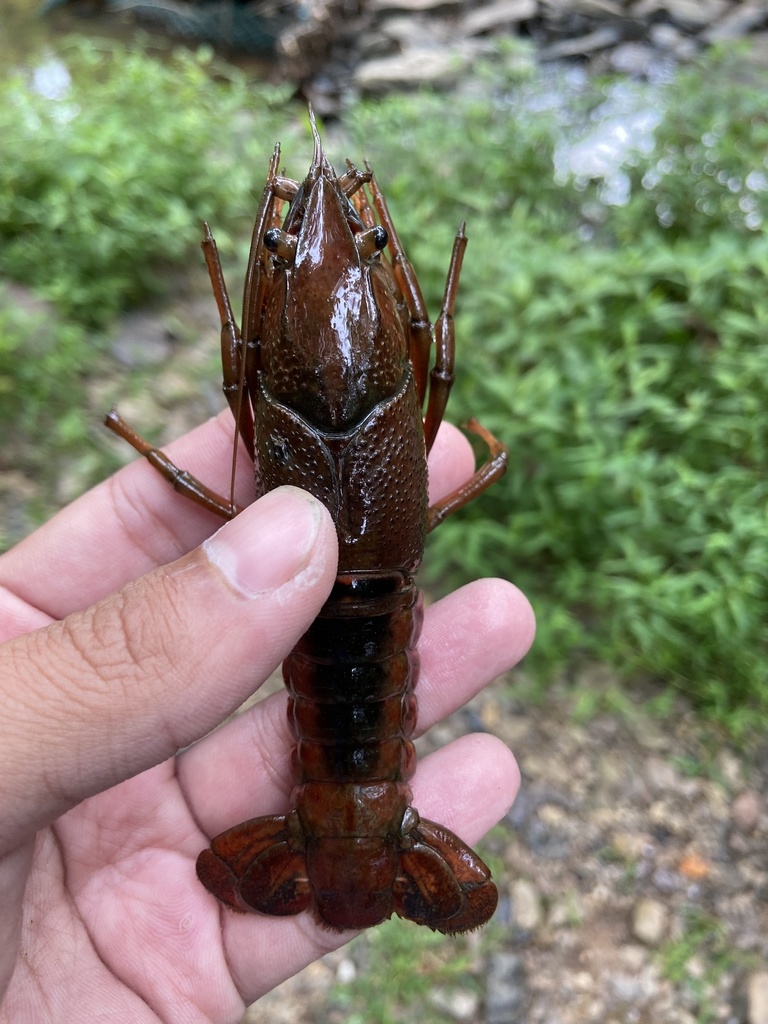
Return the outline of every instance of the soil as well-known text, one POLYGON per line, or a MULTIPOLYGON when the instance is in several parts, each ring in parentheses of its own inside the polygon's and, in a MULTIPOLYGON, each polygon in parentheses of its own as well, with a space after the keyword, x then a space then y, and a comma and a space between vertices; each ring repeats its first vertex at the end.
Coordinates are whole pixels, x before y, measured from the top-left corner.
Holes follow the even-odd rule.
MULTIPOLYGON (((647 713, 643 689, 623 693, 609 671, 597 665, 573 681, 555 683, 542 702, 522 702, 517 696, 524 678, 519 672, 498 682, 427 737, 424 750, 472 729, 488 729, 509 743, 521 763, 522 791, 506 820, 487 839, 482 850, 504 866, 496 873, 502 899, 487 940, 481 935, 459 950, 471 965, 461 980, 447 987, 439 982, 412 1005, 393 1010, 392 1021, 463 1021, 484 1024, 688 1024, 720 1020, 729 1024, 764 1024, 768 1019, 768 741, 758 749, 736 752, 680 699, 663 718, 647 713), (579 694, 622 705, 579 722, 579 694)), ((370 938, 362 935, 350 948, 331 954, 250 1008, 246 1024, 384 1019, 372 1016, 350 1017, 343 998, 345 986, 365 994, 365 970, 387 971, 386 960, 371 960, 370 938)))

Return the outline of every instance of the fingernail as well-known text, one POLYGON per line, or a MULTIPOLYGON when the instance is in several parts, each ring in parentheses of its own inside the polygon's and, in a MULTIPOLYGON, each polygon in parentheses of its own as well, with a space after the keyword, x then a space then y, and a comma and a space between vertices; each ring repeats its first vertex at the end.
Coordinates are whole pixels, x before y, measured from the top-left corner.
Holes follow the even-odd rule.
POLYGON ((292 579, 308 565, 320 524, 320 510, 316 501, 304 492, 294 487, 282 487, 267 494, 254 505, 225 525, 202 545, 210 562, 218 567, 230 584, 243 595, 251 597, 277 589, 292 579))

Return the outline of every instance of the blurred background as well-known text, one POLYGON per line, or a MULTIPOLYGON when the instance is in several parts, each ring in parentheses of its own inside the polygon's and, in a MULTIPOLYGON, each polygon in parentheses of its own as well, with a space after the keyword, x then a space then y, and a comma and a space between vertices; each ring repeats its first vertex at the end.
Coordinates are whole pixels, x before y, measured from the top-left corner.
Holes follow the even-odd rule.
POLYGON ((432 598, 478 575, 504 575, 530 594, 540 626, 534 651, 522 666, 421 742, 422 753, 468 729, 488 729, 511 743, 523 768, 523 794, 482 848, 500 882, 499 914, 483 933, 449 941, 393 921, 309 969, 248 1011, 247 1022, 481 1022, 485 1024, 768 1023, 768 372, 768 1, 728 0, 205 0, 50 0, 37 12, 24 0, 0 1, 0 544, 10 546, 71 499, 134 456, 100 425, 111 404, 159 445, 222 409, 216 310, 199 247, 202 219, 210 221, 237 307, 253 218, 274 142, 281 140, 287 174, 303 178, 312 152, 305 101, 314 103, 331 160, 372 161, 434 317, 439 309, 454 232, 463 218, 470 241, 457 303, 457 379, 448 412, 456 423, 473 414, 511 447, 506 479, 431 537, 422 579, 432 598))

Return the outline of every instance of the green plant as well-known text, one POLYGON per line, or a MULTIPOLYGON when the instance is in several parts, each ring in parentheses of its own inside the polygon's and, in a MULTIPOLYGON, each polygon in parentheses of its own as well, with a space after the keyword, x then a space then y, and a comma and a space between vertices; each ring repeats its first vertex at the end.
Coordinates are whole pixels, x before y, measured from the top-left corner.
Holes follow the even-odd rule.
POLYGON ((425 1022, 442 1022, 446 1017, 429 1003, 429 992, 439 986, 476 989, 477 984, 470 967, 473 957, 470 953, 465 938, 440 936, 424 928, 416 928, 410 923, 394 918, 354 940, 350 948, 351 958, 363 961, 363 968, 351 983, 334 987, 331 999, 336 1005, 343 1008, 347 1024, 366 1024, 371 1021, 381 1024, 395 1024, 417 1018, 425 1022))
POLYGON ((732 941, 724 924, 701 909, 691 906, 683 909, 684 930, 680 938, 667 942, 660 952, 663 973, 673 983, 686 989, 695 1001, 694 1009, 697 1024, 708 1024, 717 1019, 717 986, 723 975, 738 968, 747 969, 754 966, 757 958, 734 949, 732 941))
POLYGON ((606 208, 592 245, 583 244, 581 208, 595 202, 595 190, 554 186, 551 170, 557 127, 552 119, 516 117, 507 96, 452 101, 450 118, 438 117, 439 100, 415 95, 364 108, 352 120, 356 138, 385 139, 376 166, 432 311, 438 309, 454 225, 465 216, 470 241, 459 294, 457 380, 450 406, 453 419, 476 416, 510 445, 510 470, 502 483, 436 533, 428 555, 432 578, 454 583, 488 571, 510 576, 532 596, 539 618, 539 637, 529 664, 545 675, 577 656, 606 659, 624 675, 649 674, 684 689, 737 732, 768 711, 768 628, 763 611, 768 597, 768 396, 765 367, 768 363, 768 241, 726 201, 729 179, 760 167, 764 148, 760 72, 734 80, 732 61, 717 59, 686 74, 670 91, 669 110, 658 131, 656 150, 633 157, 634 190, 627 208, 606 208), (698 144, 712 148, 712 118, 717 124, 716 184, 725 206, 696 201, 698 144), (654 177, 682 123, 686 123, 685 161, 654 177), (408 157, 393 136, 393 124, 403 124, 408 157), (656 215, 662 199, 678 210, 671 220, 656 215), (487 144, 478 125, 488 123, 487 144))
POLYGON ((209 53, 177 49, 163 62, 138 48, 80 41, 63 44, 57 59, 59 76, 70 79, 54 99, 35 90, 26 72, 19 72, 0 83, 0 132, 3 138, 3 160, 0 166, 0 274, 34 286, 55 303, 61 313, 90 326, 104 326, 116 312, 168 286, 170 266, 183 266, 200 239, 203 219, 213 222, 220 244, 229 247, 229 232, 238 219, 252 213, 253 153, 257 150, 264 166, 277 130, 276 108, 285 102, 285 91, 253 86, 236 70, 213 67, 209 53), (214 69, 224 77, 214 80, 214 69))
POLYGON ((82 377, 94 352, 84 331, 71 323, 60 323, 45 306, 24 308, 7 288, 0 288, 0 423, 17 460, 40 469, 48 461, 54 462, 63 449, 84 442, 86 429, 81 417, 82 377))
POLYGON ((705 248, 713 231, 723 231, 736 237, 760 230, 768 217, 768 180, 764 160, 768 139, 768 118, 764 105, 765 71, 749 63, 747 48, 732 46, 711 52, 697 64, 681 69, 664 91, 665 116, 656 133, 654 152, 627 169, 632 181, 632 202, 614 212, 610 229, 621 239, 631 239, 650 230, 656 234, 660 227, 668 238, 694 238, 705 248))

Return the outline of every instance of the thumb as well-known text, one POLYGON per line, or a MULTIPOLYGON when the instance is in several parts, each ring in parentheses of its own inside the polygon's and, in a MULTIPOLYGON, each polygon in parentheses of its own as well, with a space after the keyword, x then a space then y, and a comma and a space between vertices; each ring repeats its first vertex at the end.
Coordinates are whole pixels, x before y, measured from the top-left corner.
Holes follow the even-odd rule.
POLYGON ((2 853, 85 798, 162 761, 218 724, 264 681, 307 628, 331 590, 336 571, 337 545, 333 522, 321 503, 296 488, 281 488, 266 495, 190 554, 141 578, 91 608, 0 646, 0 780, 0 816, 3 822, 2 853))

